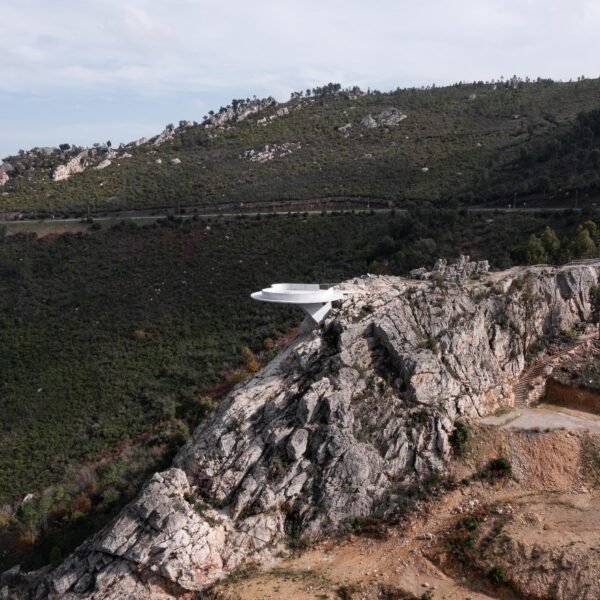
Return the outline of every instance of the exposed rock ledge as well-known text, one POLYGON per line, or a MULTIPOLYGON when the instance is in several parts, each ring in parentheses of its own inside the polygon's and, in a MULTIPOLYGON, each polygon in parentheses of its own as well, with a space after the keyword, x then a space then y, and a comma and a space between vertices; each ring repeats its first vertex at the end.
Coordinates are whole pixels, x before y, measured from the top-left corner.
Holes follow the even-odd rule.
MULTIPOLYGON (((68 599, 174 598, 204 588, 247 559, 274 560, 290 537, 309 539, 332 532, 353 517, 371 514, 392 515, 405 488, 434 471, 444 469, 451 452, 449 438, 457 418, 483 415, 512 400, 511 385, 524 366, 524 337, 531 343, 542 334, 569 328, 589 315, 588 290, 598 279, 600 263, 565 267, 518 269, 478 276, 476 281, 453 278, 416 282, 393 277, 365 277, 344 285, 355 294, 334 311, 321 331, 306 331, 252 380, 234 390, 211 417, 201 424, 176 458, 172 468, 153 476, 135 501, 125 508, 115 521, 85 543, 57 569, 45 577, 30 594, 32 598, 58 597, 68 599), (525 311, 524 290, 530 300, 525 311)), ((478 267, 463 260, 463 267, 475 273, 478 267)))

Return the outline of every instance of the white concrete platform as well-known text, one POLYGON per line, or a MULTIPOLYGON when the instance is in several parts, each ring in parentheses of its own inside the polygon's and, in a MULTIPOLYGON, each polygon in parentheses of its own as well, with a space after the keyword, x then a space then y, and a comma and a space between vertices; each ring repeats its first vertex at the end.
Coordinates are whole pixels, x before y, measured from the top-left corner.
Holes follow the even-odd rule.
POLYGON ((349 293, 319 284, 277 283, 250 295, 255 300, 272 303, 296 305, 307 313, 316 324, 322 321, 331 309, 333 301, 342 299, 349 293))

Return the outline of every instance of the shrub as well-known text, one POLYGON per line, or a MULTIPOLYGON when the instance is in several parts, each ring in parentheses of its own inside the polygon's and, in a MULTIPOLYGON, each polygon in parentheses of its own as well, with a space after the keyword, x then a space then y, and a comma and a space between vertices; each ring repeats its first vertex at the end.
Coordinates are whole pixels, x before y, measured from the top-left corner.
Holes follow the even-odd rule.
POLYGON ((491 460, 486 466, 482 474, 485 477, 493 479, 506 478, 512 476, 512 466, 510 461, 507 457, 501 456, 491 460))
POLYGON ((463 518, 462 525, 467 531, 472 531, 470 532, 476 531, 479 527, 479 522, 476 517, 470 516, 469 516, 464 519, 463 518))
POLYGON ((461 421, 458 421, 454 423, 455 427, 450 436, 449 440, 455 456, 462 457, 465 455, 470 435, 469 430, 465 422, 461 421))
POLYGON ((504 583, 508 580, 507 579, 504 568, 500 565, 495 565, 489 570, 487 575, 489 580, 494 584, 497 585, 504 583))
POLYGON ((437 353, 438 349, 438 345, 437 341, 435 337, 429 336, 431 337, 426 338, 420 345, 420 347, 429 350, 434 353, 437 353))

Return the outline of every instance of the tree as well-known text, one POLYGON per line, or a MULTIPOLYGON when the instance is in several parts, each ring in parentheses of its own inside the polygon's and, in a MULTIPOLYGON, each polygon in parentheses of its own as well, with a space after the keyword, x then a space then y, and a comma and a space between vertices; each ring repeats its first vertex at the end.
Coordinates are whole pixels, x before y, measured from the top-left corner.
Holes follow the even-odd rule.
POLYGON ((547 262, 548 257, 547 253, 541 239, 534 234, 532 234, 529 238, 527 246, 527 260, 528 264, 539 264, 547 262))
POLYGON ((578 229, 574 240, 573 247, 574 254, 576 258, 591 258, 595 256, 596 252, 596 245, 593 240, 588 229, 585 228, 581 225, 578 229))
POLYGON ((600 340, 600 286, 595 284, 591 286, 589 293, 590 308, 591 308, 590 314, 590 318, 592 322, 598 327, 598 336, 600 340))
POLYGON ((560 264, 564 264, 569 262, 573 256, 573 242, 567 236, 563 236, 557 258, 557 262, 560 264))
POLYGON ((588 220, 579 226, 578 230, 582 229, 586 229, 589 233, 591 238, 597 246, 600 241, 600 231, 596 223, 592 220, 588 220))
POLYGON ((260 368, 260 364, 259 362, 250 348, 246 346, 247 347, 243 347, 241 352, 243 357, 245 361, 248 372, 253 373, 257 372, 260 368))
POLYGON ((541 235, 541 241, 546 252, 549 258, 550 258, 555 262, 557 262, 557 258, 560 251, 561 244, 554 230, 548 226, 546 226, 541 235))

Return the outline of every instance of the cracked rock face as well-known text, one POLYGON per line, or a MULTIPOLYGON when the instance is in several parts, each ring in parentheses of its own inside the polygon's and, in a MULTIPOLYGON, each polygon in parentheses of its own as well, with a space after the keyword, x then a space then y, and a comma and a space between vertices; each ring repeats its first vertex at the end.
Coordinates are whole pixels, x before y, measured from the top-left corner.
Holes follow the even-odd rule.
POLYGON ((263 99, 257 99, 250 102, 238 105, 236 107, 230 106, 221 110, 220 112, 210 117, 205 127, 223 127, 230 124, 242 122, 250 116, 263 111, 277 104, 276 100, 271 97, 263 99))
POLYGON ((451 452, 450 437, 457 419, 484 415, 512 402, 512 385, 524 366, 524 350, 543 335, 569 329, 589 316, 588 290, 597 281, 600 264, 559 268, 533 268, 486 274, 464 259, 461 266, 450 270, 451 277, 420 281, 389 277, 365 277, 342 285, 353 294, 333 311, 320 330, 304 329, 294 342, 251 380, 235 389, 197 430, 178 454, 171 469, 153 476, 139 495, 112 524, 82 545, 64 564, 44 578, 31 593, 32 598, 60 597, 65 599, 172 598, 203 589, 246 560, 274 561, 290 540, 313 539, 339 529, 356 517, 371 515, 394 516, 408 488, 445 467, 451 452), (476 280, 456 276, 460 268, 476 276, 476 280))
POLYGON ((89 154, 89 150, 83 150, 64 165, 61 165, 56 168, 53 174, 54 181, 60 181, 68 179, 73 175, 85 171, 86 167, 86 160, 89 154))

